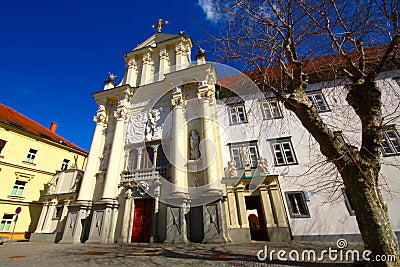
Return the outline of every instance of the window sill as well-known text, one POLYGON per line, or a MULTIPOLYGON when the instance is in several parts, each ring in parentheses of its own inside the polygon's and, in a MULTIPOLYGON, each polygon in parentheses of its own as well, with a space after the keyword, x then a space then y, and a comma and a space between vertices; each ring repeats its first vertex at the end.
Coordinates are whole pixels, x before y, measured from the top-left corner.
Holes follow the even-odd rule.
POLYGON ((266 118, 264 116, 263 120, 272 120, 279 119, 283 119, 283 116, 279 116, 281 117, 266 118))
POLYGON ((279 165, 275 164, 274 167, 281 167, 294 165, 298 165, 300 163, 297 162, 295 163, 281 164, 279 165))
POLYGON ((312 216, 308 215, 290 215, 290 217, 295 219, 298 218, 309 218, 312 216))
POLYGON ((387 157, 400 156, 400 153, 395 153, 391 154, 382 154, 383 157, 387 157))
POLYGON ((7 197, 10 199, 24 200, 26 198, 22 196, 20 196, 8 195, 7 197))
POLYGON ((249 122, 247 121, 243 122, 237 123, 231 123, 231 121, 229 125, 232 126, 237 125, 246 124, 249 122))
POLYGON ((22 161, 23 164, 31 165, 32 166, 36 166, 36 164, 34 163, 29 162, 25 161, 22 161))

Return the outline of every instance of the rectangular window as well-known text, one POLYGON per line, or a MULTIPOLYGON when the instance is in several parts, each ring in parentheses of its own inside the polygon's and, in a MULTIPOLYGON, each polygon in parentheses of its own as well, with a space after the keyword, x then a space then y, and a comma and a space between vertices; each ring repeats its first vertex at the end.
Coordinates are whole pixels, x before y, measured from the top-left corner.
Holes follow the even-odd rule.
POLYGON ((384 156, 387 156, 400 155, 400 138, 398 133, 395 127, 393 126, 389 126, 391 127, 386 128, 383 133, 383 137, 381 145, 382 147, 382 152, 384 156))
POLYGON ((344 197, 346 208, 348 209, 350 216, 355 216, 355 214, 352 203, 347 193, 345 188, 342 188, 342 192, 344 197))
POLYGON ((10 214, 4 214, 0 224, 0 232, 10 232, 11 226, 13 219, 14 215, 10 214))
POLYGON ((294 151, 293 147, 291 143, 290 138, 283 138, 285 139, 280 139, 272 141, 272 150, 274 155, 275 163, 276 166, 286 165, 297 164, 297 160, 294 151))
POLYGON ((34 149, 30 149, 28 153, 26 158, 26 162, 33 163, 35 159, 37 152, 38 151, 34 149))
POLYGON ((65 170, 69 168, 68 167, 70 160, 66 159, 64 159, 62 163, 61 170, 65 170))
POLYGON ((230 106, 229 109, 230 119, 230 123, 233 124, 238 124, 247 122, 246 111, 245 113, 245 108, 244 104, 242 105, 230 106))
POLYGON ((246 160, 242 157, 247 156, 247 161, 249 161, 251 169, 252 168, 256 168, 258 164, 258 160, 259 156, 258 152, 257 141, 252 141, 250 142, 242 143, 230 144, 231 159, 236 161, 236 166, 239 170, 240 169, 245 167, 244 164, 246 160), (242 152, 242 149, 245 149, 245 152, 242 152))
POLYGON ((310 217, 310 216, 306 202, 304 193, 303 191, 300 191, 296 192, 285 192, 289 213, 292 218, 306 218, 310 217))
POLYGON ((11 193, 11 196, 22 196, 23 193, 26 185, 26 182, 19 181, 17 180, 14 185, 11 193))
POLYGON ((56 207, 54 211, 53 219, 60 219, 62 214, 63 209, 63 205, 60 205, 56 206, 56 207))
POLYGON ((281 118, 283 117, 282 114, 280 107, 277 100, 273 99, 264 101, 261 103, 263 112, 264 119, 272 119, 281 118))
POLYGON ((330 111, 329 107, 322 92, 320 91, 316 92, 313 92, 307 93, 307 95, 309 99, 313 104, 316 108, 318 112, 323 112, 330 111))
POLYGON ((0 138, 0 155, 1 153, 7 142, 8 141, 2 140, 0 138))

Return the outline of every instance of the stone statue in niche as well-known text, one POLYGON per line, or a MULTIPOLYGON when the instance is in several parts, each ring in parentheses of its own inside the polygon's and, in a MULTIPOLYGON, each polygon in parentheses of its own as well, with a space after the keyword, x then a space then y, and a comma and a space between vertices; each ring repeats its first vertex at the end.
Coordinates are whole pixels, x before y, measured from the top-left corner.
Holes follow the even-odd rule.
POLYGON ((225 168, 225 177, 229 178, 234 177, 235 177, 239 174, 237 174, 236 162, 235 160, 231 160, 229 161, 228 162, 228 166, 229 167, 225 168))
POLYGON ((191 130, 190 133, 189 137, 190 149, 190 155, 189 159, 192 160, 196 160, 200 158, 200 152, 199 147, 200 137, 197 131, 195 130, 191 130))
POLYGON ((243 164, 246 169, 249 169, 250 167, 250 161, 248 149, 246 147, 242 147, 240 151, 243 164))
POLYGON ((267 160, 265 158, 261 157, 259 157, 258 160, 258 164, 257 168, 259 169, 259 173, 262 174, 268 174, 270 173, 267 160))

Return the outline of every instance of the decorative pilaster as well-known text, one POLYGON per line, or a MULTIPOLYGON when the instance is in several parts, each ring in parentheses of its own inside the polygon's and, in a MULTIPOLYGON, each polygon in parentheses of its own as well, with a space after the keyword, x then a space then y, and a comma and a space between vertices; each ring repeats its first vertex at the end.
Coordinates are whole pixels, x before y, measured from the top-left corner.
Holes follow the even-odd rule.
POLYGON ((273 215, 273 211, 271 203, 271 201, 267 187, 263 185, 259 187, 261 200, 262 206, 266 221, 266 226, 267 228, 271 227, 275 227, 277 226, 273 215))
POLYGON ((35 233, 42 233, 43 231, 44 225, 48 210, 49 204, 48 202, 44 202, 43 205, 43 206, 39 219, 35 233))
POLYGON ((271 194, 273 204, 275 209, 276 215, 276 222, 279 228, 280 227, 288 227, 288 224, 284 206, 282 198, 280 192, 280 188, 275 178, 270 184, 269 186, 271 194))
POLYGON ((124 199, 125 197, 125 202, 123 218, 121 235, 119 239, 119 242, 125 243, 129 243, 129 230, 131 226, 130 224, 130 220, 132 211, 132 190, 129 186, 129 188, 125 188, 124 199))
POLYGON ((138 76, 137 78, 138 69, 138 65, 136 59, 133 58, 129 60, 127 64, 127 84, 128 84, 133 87, 136 86, 137 86, 137 82, 138 76))
POLYGON ((152 60, 152 56, 151 52, 154 50, 150 49, 149 50, 146 54, 145 53, 142 60, 143 62, 142 72, 140 85, 144 85, 149 83, 153 81, 151 79, 152 77, 152 68, 154 64, 154 63, 152 60))
POLYGON ((227 191, 227 195, 228 201, 227 200, 228 205, 230 222, 230 226, 233 228, 240 228, 238 217, 236 201, 235 194, 232 190, 228 190, 230 191, 227 191))
POLYGON ((239 210, 239 216, 241 227, 242 228, 249 228, 248 218, 247 217, 245 200, 244 193, 244 186, 243 184, 239 184, 236 188, 236 192, 237 202, 239 210))
POLYGON ((176 58, 176 70, 180 70, 186 68, 189 61, 188 59, 190 56, 190 50, 187 44, 183 42, 175 46, 176 58))
POLYGON ((159 75, 158 80, 162 80, 164 78, 164 74, 169 72, 169 56, 166 48, 164 48, 160 50, 159 57, 160 58, 159 65, 159 75))

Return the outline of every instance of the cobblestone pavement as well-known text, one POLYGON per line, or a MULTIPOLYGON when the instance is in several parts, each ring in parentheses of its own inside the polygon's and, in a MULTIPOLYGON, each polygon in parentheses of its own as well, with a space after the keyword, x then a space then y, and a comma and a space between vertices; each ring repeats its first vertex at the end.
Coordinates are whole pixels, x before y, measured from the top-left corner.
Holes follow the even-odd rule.
MULTIPOLYGON (((198 244, 194 243, 181 245, 149 244, 145 243, 123 244, 62 244, 27 242, 9 242, 0 246, 0 266, 26 266, 30 267, 41 266, 86 266, 90 267, 101 266, 194 266, 312 266, 364 266, 350 261, 332 261, 326 257, 323 261, 308 262, 292 261, 278 261, 274 254, 274 260, 261 262, 257 257, 257 252, 264 249, 266 244, 268 253, 272 251, 284 250, 288 253, 293 249, 300 253, 305 250, 315 250, 318 258, 322 250, 330 248, 337 249, 336 243, 304 242, 294 242, 287 243, 263 242, 219 244, 198 244)), ((353 249, 362 250, 362 244, 351 244, 346 249, 353 249)))

